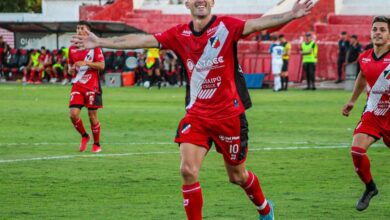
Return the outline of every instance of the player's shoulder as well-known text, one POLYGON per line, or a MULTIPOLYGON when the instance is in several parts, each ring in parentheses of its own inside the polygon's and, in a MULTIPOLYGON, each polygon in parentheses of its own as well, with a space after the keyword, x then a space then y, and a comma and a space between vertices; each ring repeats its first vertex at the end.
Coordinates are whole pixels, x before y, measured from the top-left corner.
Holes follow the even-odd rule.
POLYGON ((224 22, 226 24, 236 24, 241 23, 246 21, 243 20, 235 17, 222 15, 223 16, 217 16, 217 22, 218 20, 224 22))
POLYGON ((367 59, 371 59, 373 51, 373 49, 367 49, 369 50, 365 50, 359 55, 359 59, 364 59, 362 58, 367 59))

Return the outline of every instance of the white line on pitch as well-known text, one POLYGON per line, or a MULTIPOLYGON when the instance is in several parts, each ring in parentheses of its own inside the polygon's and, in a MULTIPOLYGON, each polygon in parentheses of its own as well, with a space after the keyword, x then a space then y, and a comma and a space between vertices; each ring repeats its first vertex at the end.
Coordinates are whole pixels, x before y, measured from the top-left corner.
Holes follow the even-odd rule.
MULTIPOLYGON (((170 154, 177 154, 180 152, 176 151, 156 151, 154 152, 137 152, 129 153, 107 154, 84 154, 56 156, 39 157, 33 158, 12 159, 6 160, 0 160, 0 163, 11 163, 29 161, 49 160, 66 159, 80 158, 91 157, 115 157, 130 156, 147 155, 170 154)), ((296 146, 294 147, 280 147, 252 148, 248 150, 251 151, 261 151, 284 150, 295 150, 316 149, 338 149, 349 148, 349 146, 325 146, 319 147, 315 146, 301 147, 296 146)), ((384 146, 376 145, 373 147, 382 147, 384 146)))
MULTIPOLYGON (((0 143, 0 146, 26 146, 30 145, 30 146, 51 145, 78 145, 81 143, 77 142, 69 142, 65 143, 65 142, 61 143, 59 142, 57 143, 44 142, 40 143, 0 143)), ((169 145, 176 144, 173 142, 105 142, 102 144, 107 145, 121 145, 125 146, 130 145, 169 145)), ((302 144, 309 144, 320 145, 325 143, 310 142, 302 141, 295 142, 291 142, 275 141, 273 142, 251 141, 250 144, 258 143, 265 144, 291 144, 295 145, 302 144)), ((351 143, 345 143, 330 142, 325 144, 338 145, 348 145, 351 143)))

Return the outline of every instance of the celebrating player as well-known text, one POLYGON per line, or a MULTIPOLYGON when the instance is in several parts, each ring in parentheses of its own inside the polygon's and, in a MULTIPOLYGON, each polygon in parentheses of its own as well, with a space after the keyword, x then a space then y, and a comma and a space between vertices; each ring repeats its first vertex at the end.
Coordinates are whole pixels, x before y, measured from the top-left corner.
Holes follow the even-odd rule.
POLYGON ((87 48, 102 47, 125 49, 159 47, 172 50, 183 60, 189 81, 187 88, 186 105, 186 114, 179 124, 175 141, 180 144, 181 162, 180 170, 183 180, 182 190, 186 215, 189 220, 202 220, 202 208, 203 204, 202 191, 198 178, 201 165, 213 142, 217 151, 223 155, 227 172, 230 182, 241 186, 257 208, 261 219, 274 219, 272 206, 265 198, 256 175, 246 169, 245 163, 248 147, 248 125, 244 111, 251 106, 251 102, 240 67, 237 60, 237 44, 238 40, 252 33, 283 24, 300 17, 309 14, 313 4, 310 0, 302 2, 297 0, 290 12, 265 16, 260 18, 243 21, 232 17, 211 15, 211 10, 215 4, 214 0, 185 0, 185 6, 191 11, 192 21, 188 24, 178 25, 162 33, 151 35, 136 35, 132 34, 116 38, 99 38, 90 32, 88 36, 75 36, 72 41, 76 45, 87 48))
POLYGON ((354 132, 351 153, 355 169, 360 178, 366 184, 366 189, 357 203, 356 208, 359 212, 365 210, 369 205, 370 199, 379 193, 371 174, 370 167, 370 162, 366 152, 373 143, 382 138, 385 144, 390 147, 390 92, 390 55, 388 45, 388 41, 390 37, 390 19, 383 16, 374 18, 371 31, 371 38, 374 45, 373 49, 367 50, 360 55, 359 60, 361 70, 356 80, 352 96, 348 102, 344 106, 342 112, 343 116, 348 116, 359 96, 367 86, 368 90, 367 92, 368 96, 367 103, 363 113, 361 119, 354 132))
MULTIPOLYGON (((102 51, 100 48, 90 49, 83 49, 72 46, 69 49, 69 72, 74 76, 72 81, 73 85, 72 87, 69 106, 70 110, 70 117, 73 124, 77 131, 81 134, 82 138, 79 150, 82 152, 86 150, 90 137, 85 130, 83 123, 80 117, 81 108, 85 106, 88 110, 89 117, 94 141, 91 152, 96 153, 101 151, 99 139, 100 139, 100 123, 97 117, 97 109, 102 108, 102 93, 99 76, 99 71, 104 70, 105 65, 102 51)), ((87 36, 87 35, 91 29, 89 23, 82 21, 77 24, 77 34, 81 36, 87 36)))

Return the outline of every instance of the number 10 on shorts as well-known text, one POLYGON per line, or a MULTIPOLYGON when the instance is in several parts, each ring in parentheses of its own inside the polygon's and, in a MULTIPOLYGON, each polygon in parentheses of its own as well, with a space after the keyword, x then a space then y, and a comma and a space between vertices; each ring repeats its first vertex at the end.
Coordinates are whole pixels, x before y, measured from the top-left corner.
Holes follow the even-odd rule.
POLYGON ((230 144, 229 151, 231 158, 229 159, 234 160, 236 160, 238 151, 239 151, 239 147, 238 144, 230 144))

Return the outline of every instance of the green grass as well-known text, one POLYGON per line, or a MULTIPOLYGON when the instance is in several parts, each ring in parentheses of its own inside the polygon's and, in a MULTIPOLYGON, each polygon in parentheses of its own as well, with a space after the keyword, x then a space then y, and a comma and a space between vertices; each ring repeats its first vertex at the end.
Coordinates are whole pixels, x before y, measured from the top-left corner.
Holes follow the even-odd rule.
MULTIPOLYGON (((101 142, 103 149, 101 156, 94 156, 90 152, 78 153, 79 136, 70 123, 67 106, 70 87, 52 86, 24 86, 0 84, 0 219, 156 219, 185 219, 182 203, 178 147, 172 142, 179 121, 184 114, 184 90, 177 88, 147 90, 140 88, 104 88, 104 109, 99 110, 102 132, 101 142), (55 157, 65 155, 64 159, 30 160, 32 158, 55 157)), ((363 187, 353 169, 349 148, 354 128, 359 119, 364 103, 363 96, 350 118, 343 118, 339 112, 351 93, 343 91, 326 91, 306 92, 298 90, 276 93, 266 90, 250 90, 254 105, 247 113, 250 129, 250 150, 246 166, 259 176, 265 194, 276 204, 276 219, 390 219, 390 185, 389 152, 381 142, 369 151, 373 173, 381 193, 373 200, 369 209, 361 214, 354 210, 354 204, 362 193, 363 187), (307 149, 294 149, 290 147, 307 147, 307 149), (333 146, 342 148, 328 149, 333 146)), ((213 151, 206 158, 200 176, 204 197, 204 219, 215 220, 243 220, 257 219, 256 210, 240 188, 228 183, 221 156, 213 151)), ((87 114, 83 109, 82 118, 89 131, 87 114)))

